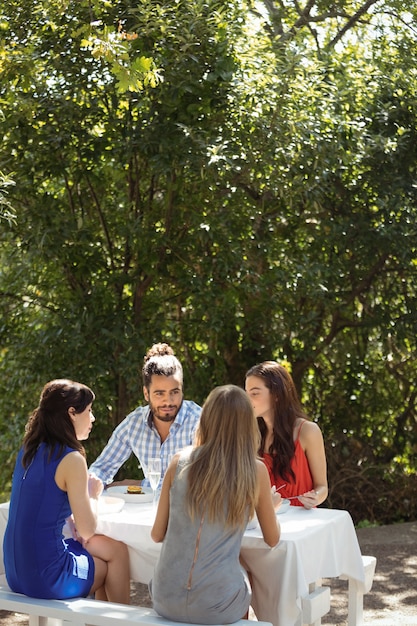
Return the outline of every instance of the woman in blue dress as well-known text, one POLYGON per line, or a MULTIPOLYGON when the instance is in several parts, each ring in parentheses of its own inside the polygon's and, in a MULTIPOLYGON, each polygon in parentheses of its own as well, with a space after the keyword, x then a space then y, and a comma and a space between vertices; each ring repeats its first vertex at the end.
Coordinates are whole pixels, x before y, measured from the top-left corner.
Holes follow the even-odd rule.
POLYGON ((22 447, 18 455, 14 471, 8 522, 4 538, 4 562, 7 581, 12 590, 32 597, 62 599, 93 594, 98 599, 129 604, 130 592, 129 560, 127 548, 124 543, 96 534, 97 514, 93 509, 104 487, 100 480, 88 474, 84 448, 80 442, 88 437, 95 419, 92 412, 93 392, 85 385, 66 379, 58 379, 47 383, 42 392, 39 405, 32 414, 27 424, 22 447), (63 527, 66 521, 70 522, 74 538, 63 538, 63 527))

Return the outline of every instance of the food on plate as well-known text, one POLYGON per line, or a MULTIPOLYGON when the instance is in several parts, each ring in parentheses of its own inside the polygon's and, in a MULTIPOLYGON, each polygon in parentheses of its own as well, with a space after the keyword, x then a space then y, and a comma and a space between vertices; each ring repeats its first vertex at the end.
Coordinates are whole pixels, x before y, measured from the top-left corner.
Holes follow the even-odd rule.
POLYGON ((132 494, 143 494, 144 492, 141 486, 133 485, 129 485, 127 488, 127 493, 132 494))

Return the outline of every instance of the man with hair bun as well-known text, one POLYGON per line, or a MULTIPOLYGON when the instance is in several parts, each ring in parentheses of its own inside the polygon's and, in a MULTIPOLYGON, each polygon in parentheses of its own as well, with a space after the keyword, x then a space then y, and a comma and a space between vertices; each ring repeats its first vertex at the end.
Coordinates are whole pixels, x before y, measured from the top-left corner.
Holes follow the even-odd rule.
MULTIPOLYGON (((127 416, 114 430, 107 444, 97 459, 90 467, 89 471, 103 481, 106 485, 110 483, 119 469, 132 453, 136 456, 142 468, 146 468, 149 459, 153 457, 161 457, 162 477, 174 453, 193 443, 195 430, 199 420, 201 409, 194 401, 183 400, 183 372, 181 364, 176 357, 172 348, 167 343, 157 343, 152 346, 145 355, 142 371, 143 392, 147 405, 138 407, 127 416)), ((140 484, 139 480, 127 479, 113 484, 140 484)), ((145 487, 150 485, 146 479, 142 483, 145 487)))

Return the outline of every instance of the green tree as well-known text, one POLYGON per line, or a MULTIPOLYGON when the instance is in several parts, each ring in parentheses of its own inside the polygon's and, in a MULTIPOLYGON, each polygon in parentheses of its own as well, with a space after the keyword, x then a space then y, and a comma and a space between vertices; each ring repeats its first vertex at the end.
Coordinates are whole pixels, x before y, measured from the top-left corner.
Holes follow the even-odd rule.
POLYGON ((0 172, 0 220, 3 219, 10 221, 14 219, 14 215, 13 210, 7 197, 7 187, 8 187, 14 184, 11 178, 6 176, 0 172))
MULTIPOLYGON (((17 183, 7 191, 17 220, 1 224, 0 289, 1 298, 0 399, 4 421, 3 476, 8 479, 25 420, 47 378, 68 375, 92 385, 97 394, 97 423, 87 450, 93 457, 118 421, 141 400, 139 374, 145 349, 156 340, 169 340, 185 365, 186 395, 202 403, 212 385, 231 381, 242 385, 246 369, 256 361, 275 357, 288 363, 308 410, 324 429, 334 486, 330 504, 352 506, 347 481, 355 471, 362 485, 372 484, 375 466, 383 480, 406 479, 415 469, 417 445, 415 398, 416 138, 415 6, 410 2, 270 2, 260 3, 122 1, 111 3, 13 1, 2 12, 0 54, 1 72, 0 169, 17 183)), ((365 515, 382 517, 384 502, 373 503, 365 515)), ((405 504, 389 515, 411 516, 416 512, 405 504)))

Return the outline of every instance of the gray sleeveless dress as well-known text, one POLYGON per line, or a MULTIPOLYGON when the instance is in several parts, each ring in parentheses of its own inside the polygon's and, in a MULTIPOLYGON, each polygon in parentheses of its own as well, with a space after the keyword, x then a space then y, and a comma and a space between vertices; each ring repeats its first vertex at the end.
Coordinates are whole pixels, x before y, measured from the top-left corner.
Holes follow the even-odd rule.
POLYGON ((217 523, 213 524, 204 519, 199 518, 192 522, 187 512, 186 501, 188 466, 191 447, 182 452, 170 493, 170 513, 167 531, 153 578, 149 585, 154 608, 161 616, 176 621, 207 624, 232 623, 242 618, 249 608, 251 595, 247 579, 239 561, 241 542, 244 530, 234 530, 217 523))

